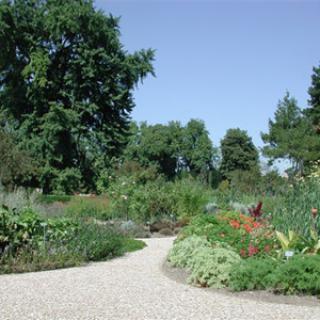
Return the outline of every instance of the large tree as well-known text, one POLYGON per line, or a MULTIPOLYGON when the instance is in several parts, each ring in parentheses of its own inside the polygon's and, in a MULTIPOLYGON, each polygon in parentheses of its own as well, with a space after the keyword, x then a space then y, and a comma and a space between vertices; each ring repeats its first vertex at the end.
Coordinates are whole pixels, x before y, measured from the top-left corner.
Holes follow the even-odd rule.
POLYGON ((124 157, 128 160, 133 160, 139 162, 142 166, 147 167, 151 165, 157 167, 159 172, 169 178, 173 178, 183 172, 189 172, 194 175, 208 180, 209 174, 213 168, 213 164, 216 154, 216 150, 214 149, 208 133, 203 122, 199 120, 190 120, 185 127, 178 122, 173 121, 164 126, 163 124, 149 125, 145 122, 138 125, 132 122, 131 131, 131 136, 127 147, 124 153, 124 157))
POLYGON ((0 186, 2 185, 8 189, 11 190, 17 186, 26 185, 32 183, 37 173, 37 169, 35 165, 34 160, 30 157, 26 151, 20 149, 15 145, 14 138, 8 133, 0 129, 0 186))
POLYGON ((132 161, 130 160, 136 161, 144 167, 155 166, 158 170, 158 172, 163 174, 169 178, 172 178, 176 175, 177 165, 179 158, 179 148, 181 136, 181 127, 179 122, 171 122, 167 125, 160 124, 152 125, 148 125, 145 121, 138 126, 134 121, 131 126, 131 134, 128 145, 124 152, 124 159, 132 161))
POLYGON ((262 150, 264 155, 270 158, 271 162, 276 159, 286 159, 290 160, 296 173, 302 174, 304 173, 305 165, 317 159, 319 150, 318 147, 318 138, 315 134, 310 121, 303 113, 297 104, 297 101, 287 92, 285 96, 279 103, 274 116, 274 120, 269 120, 269 133, 262 133, 261 136, 266 145, 262 150))
POLYGON ((217 154, 217 150, 214 148, 208 132, 203 121, 194 119, 191 119, 183 129, 182 137, 181 150, 181 158, 186 170, 190 172, 196 176, 201 176, 203 179, 208 181, 210 172, 214 169, 214 160, 216 160, 217 154))
POLYGON ((235 129, 229 129, 224 137, 221 142, 221 149, 222 159, 220 169, 222 176, 228 179, 231 179, 233 174, 237 171, 246 171, 257 170, 259 157, 258 152, 251 139, 248 135, 246 131, 237 128, 235 129))
POLYGON ((134 106, 132 91, 138 82, 153 72, 152 62, 154 55, 153 50, 143 50, 130 54, 126 52, 120 42, 119 19, 96 10, 91 0, 1 0, 0 6, 0 108, 2 125, 9 126, 18 133, 18 143, 28 149, 33 157, 37 158, 40 169, 39 180, 46 193, 59 186, 70 192, 81 184, 87 189, 93 188, 97 171, 106 166, 110 158, 118 155, 126 141, 129 123, 130 114, 134 106), (72 185, 67 187, 70 181, 72 185))

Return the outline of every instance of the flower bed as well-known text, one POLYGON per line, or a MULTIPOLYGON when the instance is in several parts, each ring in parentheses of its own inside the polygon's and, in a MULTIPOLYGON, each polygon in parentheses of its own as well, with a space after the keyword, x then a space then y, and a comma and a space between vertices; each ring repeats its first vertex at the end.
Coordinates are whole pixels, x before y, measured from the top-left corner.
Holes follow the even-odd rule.
MULTIPOLYGON (((314 224, 310 226, 310 238, 305 238, 291 231, 287 235, 277 231, 267 218, 263 217, 256 209, 260 206, 258 211, 262 211, 260 204, 250 212, 251 216, 234 211, 224 211, 214 215, 202 215, 193 219, 190 224, 182 229, 177 238, 172 249, 169 254, 168 259, 172 266, 182 267, 188 270, 191 274, 189 281, 196 285, 209 286, 217 288, 226 287, 236 291, 246 290, 265 289, 286 294, 303 294, 320 295, 320 254, 320 240, 314 224)), ((316 215, 314 208, 312 214, 314 219, 316 215)))

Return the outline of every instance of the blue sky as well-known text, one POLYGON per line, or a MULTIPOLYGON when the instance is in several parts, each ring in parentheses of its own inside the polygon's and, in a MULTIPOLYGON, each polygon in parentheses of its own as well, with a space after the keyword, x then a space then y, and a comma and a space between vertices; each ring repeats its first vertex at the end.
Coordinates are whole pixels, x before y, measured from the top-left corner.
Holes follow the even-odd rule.
POLYGON ((217 146, 228 128, 238 127, 247 130, 256 145, 263 146, 259 132, 267 130, 268 119, 273 116, 278 100, 282 98, 287 90, 296 97, 301 107, 307 106, 308 90, 313 66, 318 66, 320 62, 320 43, 319 39, 320 21, 320 1, 182 1, 96 0, 96 7, 121 18, 120 22, 122 43, 129 52, 145 48, 152 48, 156 50, 156 59, 154 63, 156 77, 148 77, 135 93, 136 107, 132 115, 134 120, 141 121, 145 120, 151 123, 165 123, 171 120, 178 120, 185 124, 191 117, 204 120, 213 142, 217 146))

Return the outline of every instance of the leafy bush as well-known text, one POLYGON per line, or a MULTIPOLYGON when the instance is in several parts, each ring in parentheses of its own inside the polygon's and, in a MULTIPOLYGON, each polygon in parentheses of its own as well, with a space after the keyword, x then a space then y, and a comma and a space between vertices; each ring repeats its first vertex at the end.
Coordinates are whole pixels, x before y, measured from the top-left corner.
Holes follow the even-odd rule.
POLYGON ((111 182, 108 191, 110 202, 109 210, 111 218, 122 218, 131 219, 136 221, 151 222, 164 217, 168 217, 174 220, 178 218, 194 216, 203 212, 210 198, 211 191, 206 187, 202 185, 193 179, 189 179, 178 180, 174 182, 170 182, 166 181, 161 177, 155 180, 143 183, 139 183, 134 176, 121 176, 111 182))
POLYGON ((264 259, 251 258, 246 260, 243 260, 232 268, 230 279, 230 286, 234 291, 262 289, 270 289, 277 293, 290 294, 299 294, 320 295, 320 256, 316 255, 309 256, 307 255, 298 255, 286 261, 278 261, 270 258, 264 259))
POLYGON ((67 216, 74 218, 94 218, 103 220, 110 218, 109 211, 109 199, 104 195, 100 195, 102 196, 90 197, 74 196, 66 205, 64 210, 67 216))
POLYGON ((54 219, 43 219, 35 212, 30 209, 25 209, 21 211, 12 211, 5 207, 0 210, 0 273, 33 271, 58 268, 77 265, 89 261, 98 261, 119 256, 126 252, 141 249, 144 245, 141 241, 137 241, 127 238, 105 225, 89 223, 82 220, 71 220, 66 218, 54 219))
POLYGON ((262 258, 258 259, 254 257, 243 260, 237 264, 234 265, 231 270, 229 286, 235 291, 252 290, 262 290, 267 288, 266 278, 269 274, 273 272, 280 262, 274 259, 268 258, 262 258))
POLYGON ((228 286, 230 274, 231 269, 233 265, 240 261, 240 256, 231 249, 227 249, 218 247, 213 248, 207 247, 199 247, 194 253, 191 265, 191 274, 188 280, 189 282, 203 286, 218 288, 222 288, 228 286))
POLYGON ((198 181, 192 178, 186 178, 184 179, 175 181, 173 185, 173 189, 174 205, 173 212, 176 216, 181 217, 192 217, 204 213, 206 206, 210 200, 212 195, 211 190, 204 185, 198 181))
POLYGON ((76 252, 83 256, 85 261, 97 261, 106 259, 122 255, 124 253, 123 242, 123 237, 115 232, 111 229, 105 226, 94 224, 82 224, 79 229, 77 233, 73 239, 68 245, 68 246, 72 252, 76 252))
POLYGON ((298 255, 281 264, 269 274, 266 278, 267 286, 272 288, 275 292, 287 294, 299 294, 320 295, 320 256, 316 255, 311 256, 305 255, 298 255))
POLYGON ((208 286, 218 288, 225 287, 228 283, 229 277, 229 273, 233 264, 237 263, 240 259, 239 255, 235 253, 233 249, 229 246, 218 242, 211 244, 203 237, 191 236, 180 241, 176 241, 168 256, 168 260, 173 266, 178 267, 185 268, 191 272, 188 282, 203 286, 208 286))
POLYGON ((174 267, 178 267, 185 268, 185 267, 190 268, 192 262, 191 262, 194 256, 194 252, 201 247, 210 247, 210 244, 205 238, 197 236, 190 236, 181 241, 177 241, 171 249, 168 255, 168 260, 174 267))

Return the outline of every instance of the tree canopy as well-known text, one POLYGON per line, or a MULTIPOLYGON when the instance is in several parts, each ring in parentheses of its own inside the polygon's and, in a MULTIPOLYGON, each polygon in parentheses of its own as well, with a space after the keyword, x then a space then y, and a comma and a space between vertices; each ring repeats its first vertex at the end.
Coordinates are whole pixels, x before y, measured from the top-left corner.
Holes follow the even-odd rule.
POLYGON ((308 92, 310 96, 309 102, 310 108, 306 109, 306 113, 310 118, 318 133, 320 133, 320 66, 318 67, 314 67, 313 69, 313 73, 311 79, 311 85, 308 91, 308 92))
POLYGON ((262 150, 264 155, 270 158, 271 161, 282 158, 290 160, 292 162, 295 172, 303 174, 305 165, 309 162, 317 159, 319 152, 318 148, 319 144, 318 138, 315 134, 310 121, 304 115, 301 109, 298 107, 297 102, 288 92, 285 96, 278 104, 278 106, 274 116, 274 120, 269 120, 269 132, 260 134, 263 140, 267 145, 262 150))
POLYGON ((133 160, 138 162, 145 167, 152 165, 157 167, 159 172, 163 174, 170 179, 185 171, 195 175, 201 175, 203 179, 208 179, 208 174, 213 168, 213 163, 216 153, 204 124, 202 121, 193 119, 188 122, 186 126, 182 126, 179 122, 171 122, 166 125, 161 124, 149 125, 145 122, 138 125, 132 122, 131 135, 128 145, 124 152, 124 159, 133 160))
POLYGON ((9 127, 17 133, 17 143, 23 145, 37 161, 39 168, 39 182, 46 192, 62 187, 63 191, 70 192, 82 186, 86 189, 94 189, 95 179, 98 171, 107 165, 111 158, 118 155, 125 144, 129 126, 130 114, 134 107, 132 92, 135 86, 149 74, 153 74, 152 61, 154 57, 154 50, 142 50, 129 55, 120 42, 119 19, 96 10, 91 0, 1 0, 0 5, 0 103, 1 125, 9 127), (65 190, 65 183, 72 180, 72 185, 65 190))
POLYGON ((222 159, 221 163, 220 170, 222 174, 225 178, 230 179, 232 175, 235 171, 243 171, 256 170, 258 167, 258 163, 259 157, 258 152, 251 139, 248 135, 246 131, 238 129, 229 129, 224 137, 221 142, 221 149, 222 159))

